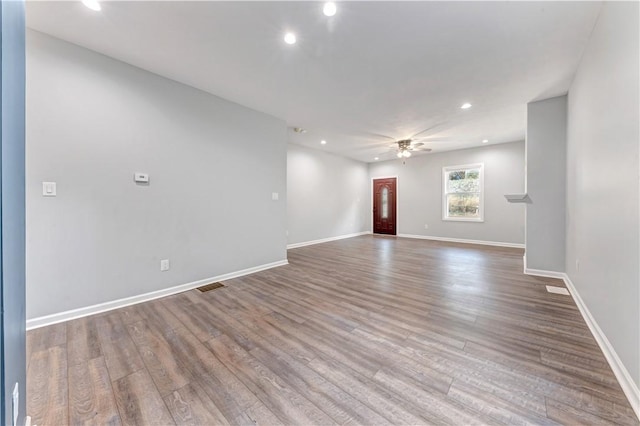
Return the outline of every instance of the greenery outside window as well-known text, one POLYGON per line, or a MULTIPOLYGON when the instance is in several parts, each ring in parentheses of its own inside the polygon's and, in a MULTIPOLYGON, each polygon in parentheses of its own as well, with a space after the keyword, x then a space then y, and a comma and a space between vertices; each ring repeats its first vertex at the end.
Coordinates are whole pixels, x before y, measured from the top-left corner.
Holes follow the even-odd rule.
POLYGON ((443 220, 482 222, 484 221, 484 165, 480 163, 468 165, 443 167, 443 220))

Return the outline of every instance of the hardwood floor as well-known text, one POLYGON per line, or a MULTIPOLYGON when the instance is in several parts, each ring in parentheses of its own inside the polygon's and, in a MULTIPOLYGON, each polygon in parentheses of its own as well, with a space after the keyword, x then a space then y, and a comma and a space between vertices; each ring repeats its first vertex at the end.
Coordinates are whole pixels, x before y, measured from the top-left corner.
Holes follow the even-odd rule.
POLYGON ((522 275, 522 250, 372 236, 366 236, 289 250, 289 265, 225 282, 226 287, 203 293, 196 290, 28 332, 28 412, 34 425, 91 424, 295 425, 326 424, 372 425, 395 424, 603 424, 638 425, 638 420, 571 298, 546 292, 545 284, 563 286, 562 281, 522 275))

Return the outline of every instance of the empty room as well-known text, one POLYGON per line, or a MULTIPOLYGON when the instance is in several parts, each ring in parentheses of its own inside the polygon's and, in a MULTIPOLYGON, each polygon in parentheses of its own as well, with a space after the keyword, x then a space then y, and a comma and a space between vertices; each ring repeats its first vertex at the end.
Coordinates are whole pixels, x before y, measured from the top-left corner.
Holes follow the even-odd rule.
POLYGON ((236 1, 1 1, 0 297, 0 424, 12 425, 414 425, 431 424, 640 425, 640 2, 236 1))

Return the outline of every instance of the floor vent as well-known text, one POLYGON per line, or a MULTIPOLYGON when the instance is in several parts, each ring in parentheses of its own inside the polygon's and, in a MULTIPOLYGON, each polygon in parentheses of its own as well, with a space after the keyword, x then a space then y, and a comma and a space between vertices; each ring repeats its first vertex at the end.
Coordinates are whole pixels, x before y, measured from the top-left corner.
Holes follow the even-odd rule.
POLYGON ((220 288, 225 287, 222 283, 218 282, 213 283, 209 284, 196 288, 201 292, 206 292, 214 290, 220 288))
POLYGON ((564 295, 570 295, 569 291, 566 288, 557 286, 551 286, 547 285, 546 288, 549 293, 559 294, 564 295))

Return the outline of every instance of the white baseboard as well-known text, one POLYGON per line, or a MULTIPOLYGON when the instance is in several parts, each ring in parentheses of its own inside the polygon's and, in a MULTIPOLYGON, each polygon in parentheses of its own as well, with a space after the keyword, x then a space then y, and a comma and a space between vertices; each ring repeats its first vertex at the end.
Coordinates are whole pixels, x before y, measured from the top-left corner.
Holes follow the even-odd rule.
POLYGON ((289 261, 283 260, 261 265, 241 270, 180 285, 160 290, 139 295, 98 304, 90 306, 26 320, 26 329, 29 330, 66 321, 91 315, 159 298, 193 289, 212 282, 222 281, 247 275, 280 266, 287 265, 289 261))
POLYGON ((640 420, 640 390, 628 371, 618 356, 615 350, 599 326, 581 297, 571 280, 566 273, 563 273, 563 279, 578 308, 614 373, 623 391, 630 403, 638 419, 640 420))
POLYGON ((604 333, 599 326, 582 299, 574 285, 566 273, 561 272, 531 269, 525 268, 525 274, 530 275, 545 277, 562 279, 566 286, 587 325, 607 360, 632 407, 638 418, 640 419, 640 390, 634 381, 604 333))
POLYGON ((342 239, 350 238, 363 235, 371 234, 371 231, 360 232, 356 233, 348 234, 332 237, 304 242, 291 244, 287 245, 287 249, 292 249, 307 246, 334 241, 342 239))
POLYGON ((520 248, 524 248, 525 244, 515 243, 499 242, 479 240, 462 239, 443 237, 430 236, 409 234, 399 234, 396 236, 403 238, 409 238, 430 240, 460 243, 473 244, 493 246, 503 247, 520 248))
POLYGON ((564 279, 567 275, 563 272, 558 272, 554 271, 542 270, 526 268, 526 266, 525 265, 524 274, 529 275, 543 277, 560 279, 564 279))

